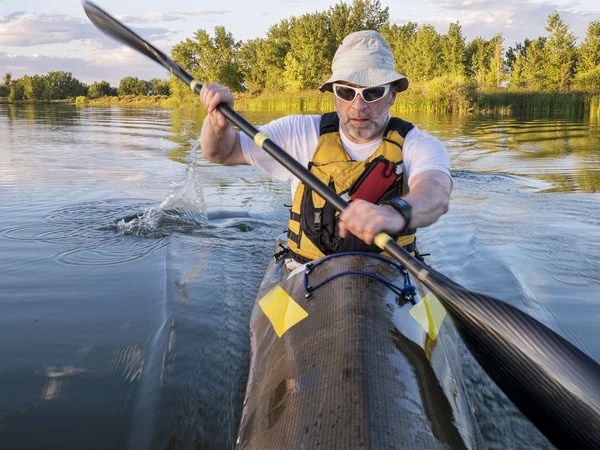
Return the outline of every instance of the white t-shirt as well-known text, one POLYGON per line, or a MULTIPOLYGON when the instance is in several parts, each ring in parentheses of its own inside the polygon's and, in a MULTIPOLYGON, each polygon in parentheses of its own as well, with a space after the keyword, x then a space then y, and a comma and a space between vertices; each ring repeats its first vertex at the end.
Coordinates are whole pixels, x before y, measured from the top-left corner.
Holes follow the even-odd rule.
MULTIPOLYGON (((291 115, 273 121, 259 128, 261 132, 266 133, 272 141, 276 143, 301 164, 307 168, 315 152, 319 135, 320 115, 291 115)), ((450 176, 449 161, 449 156, 446 148, 438 139, 420 130, 416 126, 407 134, 403 147, 403 162, 405 179, 408 183, 410 177, 427 170, 439 170, 450 176)), ((241 133, 240 139, 243 155, 247 163, 262 170, 276 179, 291 182, 292 199, 299 184, 299 180, 261 148, 256 146, 253 141, 245 133, 241 133)), ((345 150, 353 160, 360 161, 365 160, 374 153, 381 144, 383 135, 367 143, 359 144, 350 141, 342 131, 341 140, 345 150)))

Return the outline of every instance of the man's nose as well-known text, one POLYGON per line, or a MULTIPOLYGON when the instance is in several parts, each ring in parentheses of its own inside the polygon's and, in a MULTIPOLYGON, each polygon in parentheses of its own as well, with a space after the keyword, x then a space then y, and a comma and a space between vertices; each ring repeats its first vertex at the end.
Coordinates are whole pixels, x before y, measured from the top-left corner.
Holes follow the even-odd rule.
POLYGON ((362 96, 362 94, 357 94, 354 99, 352 103, 352 108, 358 110, 362 110, 366 109, 367 105, 362 96))

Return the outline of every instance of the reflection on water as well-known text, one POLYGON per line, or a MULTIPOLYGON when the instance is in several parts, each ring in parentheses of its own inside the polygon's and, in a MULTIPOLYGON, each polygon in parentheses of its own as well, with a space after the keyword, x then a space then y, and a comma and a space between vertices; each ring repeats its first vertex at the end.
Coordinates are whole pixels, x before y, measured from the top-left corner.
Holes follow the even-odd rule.
MULTIPOLYGON (((0 440, 6 448, 231 448, 234 444, 245 386, 248 358, 248 320, 275 236, 285 229, 290 199, 289 187, 249 167, 226 168, 210 163, 194 152, 204 116, 203 110, 161 110, 126 108, 78 108, 68 105, 0 105, 0 338, 3 342, 0 367, 0 440)), ((455 180, 450 212, 433 226, 418 233, 422 250, 432 253, 430 262, 457 282, 508 301, 556 330, 596 359, 600 359, 598 290, 600 285, 600 124, 590 120, 407 114, 405 118, 442 139, 450 151, 455 180)), ((550 448, 548 442, 517 412, 465 351, 462 362, 480 429, 490 448, 550 448)), ((245 114, 252 123, 261 124, 283 115, 279 112, 245 114)))

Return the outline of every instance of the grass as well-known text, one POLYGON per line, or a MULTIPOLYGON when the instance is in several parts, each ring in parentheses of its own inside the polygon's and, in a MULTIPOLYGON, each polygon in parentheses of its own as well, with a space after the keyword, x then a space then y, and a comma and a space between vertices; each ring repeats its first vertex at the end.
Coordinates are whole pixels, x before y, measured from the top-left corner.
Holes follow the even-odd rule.
POLYGON ((111 96, 88 100, 86 105, 93 106, 109 106, 116 105, 121 106, 144 107, 150 107, 161 108, 163 102, 169 100, 170 96, 146 96, 128 95, 126 96, 111 96))

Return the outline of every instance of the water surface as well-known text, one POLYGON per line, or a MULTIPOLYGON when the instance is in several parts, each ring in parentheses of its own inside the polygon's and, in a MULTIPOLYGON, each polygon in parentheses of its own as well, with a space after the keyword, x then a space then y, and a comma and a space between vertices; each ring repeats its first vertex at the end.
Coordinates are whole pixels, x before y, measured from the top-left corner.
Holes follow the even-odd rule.
MULTIPOLYGON (((290 199, 289 187, 250 167, 220 167, 203 159, 197 147, 203 111, 112 108, 78 108, 68 105, 0 105, 0 432, 2 448, 118 449, 231 448, 235 442, 248 362, 248 322, 258 286, 269 259, 274 237, 285 229, 290 199)), ((455 185, 449 213, 433 226, 419 232, 419 243, 435 267, 464 286, 504 299, 546 324, 600 361, 600 289, 600 124, 586 119, 411 115, 403 117, 440 138, 450 150, 455 185)), ((551 448, 545 439, 517 412, 465 351, 464 366, 473 405, 483 435, 490 448, 551 448)), ((244 114, 254 124, 266 123, 284 112, 244 114)))

